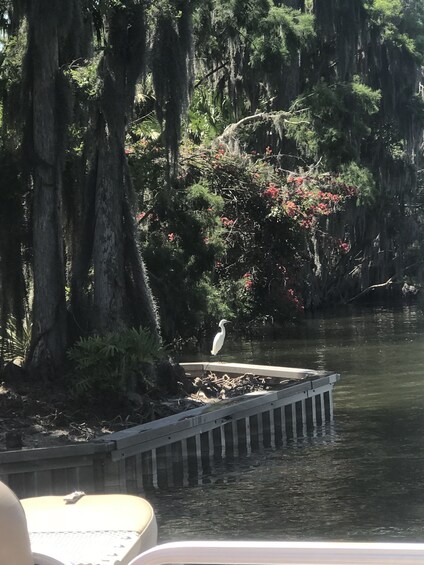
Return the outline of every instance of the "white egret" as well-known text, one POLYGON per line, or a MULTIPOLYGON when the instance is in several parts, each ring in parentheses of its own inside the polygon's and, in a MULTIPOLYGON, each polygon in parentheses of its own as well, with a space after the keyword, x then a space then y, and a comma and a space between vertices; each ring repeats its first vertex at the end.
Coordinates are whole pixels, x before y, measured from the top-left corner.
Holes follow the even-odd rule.
POLYGON ((213 355, 217 355, 218 353, 221 349, 223 345, 226 333, 225 328, 225 324, 230 322, 228 320, 224 319, 222 319, 219 323, 220 330, 215 336, 213 342, 211 353, 213 355))

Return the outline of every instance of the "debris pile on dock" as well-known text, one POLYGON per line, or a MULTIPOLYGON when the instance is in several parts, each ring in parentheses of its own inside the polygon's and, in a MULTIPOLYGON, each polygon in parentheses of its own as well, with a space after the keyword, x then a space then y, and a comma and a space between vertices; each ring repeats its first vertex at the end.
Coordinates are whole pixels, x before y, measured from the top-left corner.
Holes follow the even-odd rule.
POLYGON ((222 375, 218 375, 212 372, 210 372, 203 377, 198 377, 194 379, 194 385, 198 388, 198 392, 194 394, 197 398, 214 399, 212 398, 220 399, 231 398, 251 392, 265 390, 269 390, 272 388, 265 378, 256 376, 248 373, 238 376, 231 376, 227 374, 222 375))
POLYGON ((273 389, 276 386, 268 379, 248 373, 241 375, 217 374, 211 371, 200 377, 196 377, 191 380, 189 390, 186 390, 186 395, 172 399, 162 400, 162 409, 165 415, 173 414, 178 413, 222 400, 232 398, 256 391, 264 391, 273 389))

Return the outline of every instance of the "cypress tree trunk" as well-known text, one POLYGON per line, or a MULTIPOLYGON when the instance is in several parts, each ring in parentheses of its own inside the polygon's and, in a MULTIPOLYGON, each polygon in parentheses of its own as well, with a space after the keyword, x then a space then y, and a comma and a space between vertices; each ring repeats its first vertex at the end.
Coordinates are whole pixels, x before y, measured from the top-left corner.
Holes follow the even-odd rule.
POLYGON ((126 103, 126 48, 127 10, 122 8, 111 8, 106 23, 105 52, 99 68, 99 73, 103 81, 103 88, 101 96, 98 121, 98 151, 95 208, 95 222, 93 252, 95 327, 101 333, 118 329, 125 324, 125 314, 124 309, 125 297, 123 224, 124 174, 124 150, 126 103))
POLYGON ((59 137, 57 86, 59 64, 57 18, 59 10, 56 2, 47 3, 42 0, 33 0, 29 5, 28 20, 29 46, 28 50, 31 105, 29 137, 33 154, 32 168, 33 178, 33 261, 34 293, 32 346, 29 361, 30 369, 50 373, 62 365, 66 344, 66 316, 62 221, 60 145, 59 137))
MULTIPOLYGON (((125 291, 122 220, 123 210, 123 161, 124 155, 123 136, 124 130, 123 125, 119 124, 117 129, 113 119, 105 113, 99 124, 99 141, 95 206, 95 226, 93 251, 95 326, 101 333, 118 328, 124 324, 124 295, 125 291)), ((112 96, 106 87, 104 97, 112 96)), ((120 113, 122 119, 122 109, 116 109, 120 113)))
POLYGON ((94 321, 97 331, 102 333, 130 325, 144 325, 159 337, 159 325, 154 304, 143 263, 136 244, 137 233, 133 228, 133 218, 131 186, 127 173, 124 143, 127 120, 133 105, 135 86, 143 64, 145 51, 144 6, 138 2, 127 1, 124 5, 110 8, 105 23, 106 35, 105 39, 106 47, 99 71, 103 84, 98 117, 98 150, 95 204, 95 222, 93 246, 94 290, 94 321))

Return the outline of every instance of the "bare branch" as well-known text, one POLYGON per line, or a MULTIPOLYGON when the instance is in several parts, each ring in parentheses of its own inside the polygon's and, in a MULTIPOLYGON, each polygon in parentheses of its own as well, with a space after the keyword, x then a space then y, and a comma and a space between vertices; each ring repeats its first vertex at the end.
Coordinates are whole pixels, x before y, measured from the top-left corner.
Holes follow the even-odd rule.
POLYGON ((198 87, 206 80, 211 76, 220 70, 226 67, 228 62, 223 62, 218 66, 210 71, 196 82, 194 86, 194 89, 198 87))
POLYGON ((355 296, 348 300, 348 302, 351 302, 362 296, 369 293, 369 292, 374 290, 377 288, 382 288, 393 285, 394 284, 401 284, 398 282, 393 281, 394 277, 392 275, 386 282, 378 284, 375 284, 368 287, 355 296))
POLYGON ((284 121, 292 116, 291 112, 279 111, 274 112, 261 112, 253 115, 247 116, 237 122, 227 126, 222 134, 215 139, 216 143, 235 144, 237 137, 237 131, 242 127, 248 124, 256 122, 271 122, 275 125, 279 120, 284 121))

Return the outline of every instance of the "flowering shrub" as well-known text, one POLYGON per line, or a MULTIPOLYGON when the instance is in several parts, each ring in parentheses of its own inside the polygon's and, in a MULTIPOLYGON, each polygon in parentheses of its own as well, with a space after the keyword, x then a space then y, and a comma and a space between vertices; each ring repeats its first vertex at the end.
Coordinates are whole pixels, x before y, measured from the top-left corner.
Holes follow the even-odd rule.
POLYGON ((289 175, 279 188, 272 182, 263 192, 263 196, 271 198, 271 206, 270 215, 281 220, 286 216, 297 222, 301 228, 311 229, 319 223, 320 216, 328 216, 341 210, 348 199, 357 196, 357 189, 353 186, 348 185, 327 173, 322 175, 313 175, 297 176, 289 175))
POLYGON ((341 175, 307 171, 285 172, 270 166, 271 149, 265 147, 262 153, 233 155, 223 146, 208 148, 185 144, 182 148, 181 166, 176 184, 171 190, 163 191, 164 179, 158 176, 156 163, 164 157, 160 152, 146 158, 149 165, 143 169, 137 159, 143 158, 145 147, 138 144, 136 154, 132 154, 130 164, 143 174, 144 181, 151 189, 143 195, 142 206, 137 216, 144 257, 151 276, 151 284, 158 300, 166 338, 191 337, 196 328, 200 329, 220 318, 231 316, 244 328, 251 322, 271 318, 276 322, 299 316, 309 304, 308 294, 312 278, 317 276, 314 262, 319 258, 322 274, 335 273, 341 264, 350 260, 351 246, 348 232, 332 232, 330 219, 339 215, 350 202, 355 202, 358 192, 355 185, 341 175))

